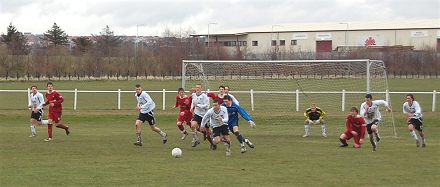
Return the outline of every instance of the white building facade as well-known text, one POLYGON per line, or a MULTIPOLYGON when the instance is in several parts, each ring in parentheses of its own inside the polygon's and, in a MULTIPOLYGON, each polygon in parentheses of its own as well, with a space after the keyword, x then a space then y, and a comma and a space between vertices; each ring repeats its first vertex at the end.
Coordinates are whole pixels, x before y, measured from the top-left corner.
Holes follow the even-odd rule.
POLYGON ((428 20, 407 20, 356 22, 330 22, 308 23, 296 23, 269 25, 230 30, 222 31, 211 31, 211 33, 195 34, 191 36, 198 37, 205 37, 205 46, 208 42, 206 37, 209 35, 210 47, 222 47, 232 51, 241 50, 246 50, 253 53, 265 53, 274 50, 278 52, 325 52, 340 51, 344 49, 372 46, 412 46, 414 50, 422 50, 428 47, 437 49, 440 53, 440 20, 436 19, 428 20))

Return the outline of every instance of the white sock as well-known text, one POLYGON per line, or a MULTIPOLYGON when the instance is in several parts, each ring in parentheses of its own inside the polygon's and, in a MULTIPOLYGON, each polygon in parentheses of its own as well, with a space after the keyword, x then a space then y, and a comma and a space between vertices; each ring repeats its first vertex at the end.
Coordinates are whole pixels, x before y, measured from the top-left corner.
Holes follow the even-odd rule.
POLYGON ((36 134, 36 129, 35 124, 31 124, 30 127, 32 134, 36 135, 34 134, 36 134))
POLYGON ((305 128, 305 133, 308 134, 309 134, 309 125, 308 124, 304 126, 305 128))
POLYGON ((410 135, 412 136, 415 141, 418 141, 418 138, 414 130, 412 131, 410 131, 410 135))
POLYGON ((421 136, 422 142, 424 145, 425 143, 426 145, 425 136, 421 136))
POLYGON ((322 133, 326 133, 326 128, 324 124, 321 125, 322 131, 322 133))
POLYGON ((194 141, 198 141, 199 139, 197 134, 197 130, 192 130, 193 138, 194 136, 194 141))
POLYGON ((162 131, 161 130, 158 134, 163 137, 165 137, 166 134, 162 131))
POLYGON ((47 125, 48 124, 48 120, 42 120, 41 123, 42 121, 42 125, 47 125))

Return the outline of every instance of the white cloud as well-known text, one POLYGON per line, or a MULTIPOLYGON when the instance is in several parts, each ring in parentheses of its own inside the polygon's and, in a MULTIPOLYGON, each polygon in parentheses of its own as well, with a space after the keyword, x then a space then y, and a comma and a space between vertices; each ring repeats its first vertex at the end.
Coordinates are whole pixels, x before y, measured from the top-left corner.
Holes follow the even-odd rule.
POLYGON ((139 27, 139 35, 160 35, 166 27, 175 30, 191 28, 198 33, 206 33, 208 23, 215 22, 219 24, 209 26, 214 31, 218 31, 231 29, 284 23, 305 22, 371 21, 378 20, 413 19, 439 19, 440 11, 439 1, 425 0, 414 1, 410 0, 283 0, 278 1, 264 0, 125 0, 98 0, 94 1, 86 0, 67 1, 63 0, 0 0, 0 33, 6 32, 6 28, 11 21, 21 32, 43 33, 48 30, 56 23, 71 36, 97 34, 107 25, 118 35, 136 35, 137 25, 144 24, 148 25, 139 27))

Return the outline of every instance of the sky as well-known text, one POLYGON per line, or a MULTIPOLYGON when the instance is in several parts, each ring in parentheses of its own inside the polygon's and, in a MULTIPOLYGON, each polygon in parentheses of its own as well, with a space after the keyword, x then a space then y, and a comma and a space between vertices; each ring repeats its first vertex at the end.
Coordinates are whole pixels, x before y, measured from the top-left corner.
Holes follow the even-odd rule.
POLYGON ((34 34, 41 34, 49 30, 55 23, 70 36, 88 36, 92 34, 98 34, 108 25, 115 35, 140 36, 163 36, 164 31, 168 30, 174 33, 186 33, 192 30, 199 34, 207 33, 208 29, 217 32, 225 30, 267 25, 291 23, 368 21, 420 19, 440 19, 440 0, 0 0, 0 33, 6 33, 8 25, 12 23, 20 32, 30 32, 34 34))

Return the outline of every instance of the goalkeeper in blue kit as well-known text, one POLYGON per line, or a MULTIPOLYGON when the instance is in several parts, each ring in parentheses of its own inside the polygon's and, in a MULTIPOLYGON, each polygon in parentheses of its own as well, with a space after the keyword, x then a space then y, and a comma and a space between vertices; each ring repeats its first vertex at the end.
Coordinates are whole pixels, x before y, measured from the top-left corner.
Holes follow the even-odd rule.
POLYGON ((241 147, 241 153, 246 153, 247 151, 244 145, 245 142, 250 148, 254 148, 254 145, 239 132, 238 119, 239 121, 238 114, 239 114, 246 120, 250 123, 252 128, 255 128, 256 126, 251 117, 242 107, 234 103, 233 103, 232 99, 229 95, 225 95, 223 98, 223 102, 222 106, 225 106, 227 109, 229 118, 228 121, 229 130, 234 133, 234 134, 239 142, 241 147))

